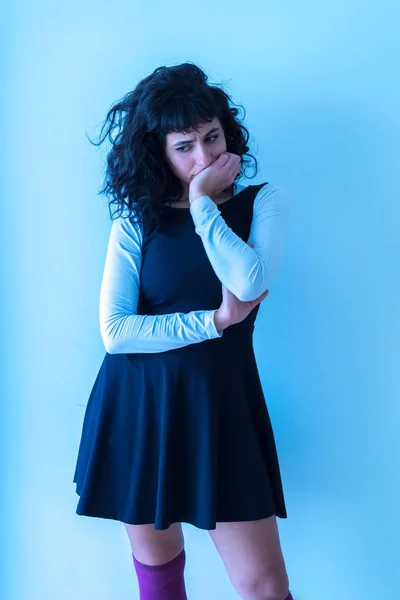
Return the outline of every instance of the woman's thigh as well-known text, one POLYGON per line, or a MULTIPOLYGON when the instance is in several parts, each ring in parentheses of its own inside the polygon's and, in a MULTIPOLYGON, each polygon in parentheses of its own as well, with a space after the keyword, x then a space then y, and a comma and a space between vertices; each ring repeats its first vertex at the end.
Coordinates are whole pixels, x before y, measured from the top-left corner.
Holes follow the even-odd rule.
POLYGON ((124 524, 126 530, 131 544, 132 552, 137 560, 147 565, 155 566, 167 563, 176 557, 182 550, 184 546, 184 538, 181 523, 173 523, 167 530, 155 530, 153 524, 137 525, 124 524))
POLYGON ((271 517, 255 521, 217 523, 216 529, 208 531, 222 559, 234 587, 243 598, 285 598, 289 590, 289 583, 281 547, 279 533, 275 514, 271 517))

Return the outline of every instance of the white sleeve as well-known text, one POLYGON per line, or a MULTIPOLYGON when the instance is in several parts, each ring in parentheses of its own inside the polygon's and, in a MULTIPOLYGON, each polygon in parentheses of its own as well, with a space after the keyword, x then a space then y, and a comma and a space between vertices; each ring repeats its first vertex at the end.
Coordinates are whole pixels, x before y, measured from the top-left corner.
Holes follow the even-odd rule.
POLYGON ((112 222, 101 287, 99 313, 101 335, 106 351, 111 354, 124 353, 156 353, 178 348, 210 339, 222 337, 223 332, 218 332, 214 323, 214 310, 194 311, 187 313, 176 313, 161 315, 137 315, 140 284, 140 275, 142 260, 142 228, 131 223, 127 218, 119 217, 112 222))
POLYGON ((254 300, 269 288, 276 276, 283 262, 285 250, 286 227, 289 214, 289 204, 284 189, 268 183, 259 190, 254 201, 252 222, 248 242, 244 241, 232 231, 223 218, 218 207, 209 196, 201 196, 192 203, 190 209, 196 231, 201 237, 205 250, 216 275, 226 288, 243 301, 254 300), (254 244, 254 248, 249 247, 250 243, 254 244))

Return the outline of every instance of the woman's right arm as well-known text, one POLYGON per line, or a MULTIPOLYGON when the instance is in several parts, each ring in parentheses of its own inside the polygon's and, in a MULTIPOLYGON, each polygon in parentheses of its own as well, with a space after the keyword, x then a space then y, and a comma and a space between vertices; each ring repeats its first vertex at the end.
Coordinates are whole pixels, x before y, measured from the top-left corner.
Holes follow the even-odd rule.
POLYGON ((168 351, 222 336, 224 331, 216 329, 221 325, 218 312, 214 310, 194 311, 187 313, 176 313, 160 315, 137 315, 140 281, 140 274, 142 259, 142 230, 125 218, 120 217, 112 221, 101 287, 99 314, 101 335, 106 350, 109 354, 128 353, 152 353, 168 351))

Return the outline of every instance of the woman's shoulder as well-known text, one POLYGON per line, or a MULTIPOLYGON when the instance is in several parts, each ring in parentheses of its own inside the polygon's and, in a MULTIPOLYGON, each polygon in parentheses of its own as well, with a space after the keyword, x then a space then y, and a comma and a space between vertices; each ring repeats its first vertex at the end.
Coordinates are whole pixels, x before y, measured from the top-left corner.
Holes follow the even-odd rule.
POLYGON ((289 214, 290 206, 287 193, 284 187, 273 182, 266 182, 258 191, 254 203, 255 207, 266 208, 272 210, 276 210, 282 213, 289 214))
POLYGON ((125 206, 118 216, 112 219, 111 228, 111 235, 116 242, 130 244, 132 243, 141 245, 143 236, 143 224, 139 221, 134 205, 131 210, 125 206))

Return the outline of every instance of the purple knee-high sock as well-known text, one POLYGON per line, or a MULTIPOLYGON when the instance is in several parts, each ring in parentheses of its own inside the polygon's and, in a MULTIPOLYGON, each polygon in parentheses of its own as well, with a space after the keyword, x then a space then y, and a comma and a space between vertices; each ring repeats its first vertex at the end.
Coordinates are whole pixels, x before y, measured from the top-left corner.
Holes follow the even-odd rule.
POLYGON ((184 571, 186 559, 184 547, 179 555, 169 562, 161 565, 151 566, 143 564, 137 560, 135 556, 132 554, 135 567, 138 579, 140 594, 140 600, 187 600, 184 578, 184 571))
POLYGON ((294 600, 292 595, 289 591, 289 595, 284 599, 287 600, 294 600))

